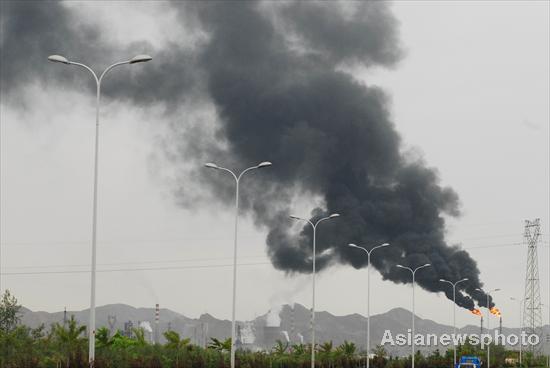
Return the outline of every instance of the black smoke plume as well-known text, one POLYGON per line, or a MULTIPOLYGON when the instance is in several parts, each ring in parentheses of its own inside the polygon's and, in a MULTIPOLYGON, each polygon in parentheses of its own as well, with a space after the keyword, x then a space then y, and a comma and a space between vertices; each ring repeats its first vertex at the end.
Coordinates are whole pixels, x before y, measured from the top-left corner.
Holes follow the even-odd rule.
MULTIPOLYGON (((175 163, 207 159, 230 167, 243 168, 264 160, 273 161, 273 167, 248 178, 242 192, 243 208, 259 226, 268 230, 267 251, 275 267, 286 272, 311 272, 312 232, 307 225, 296 235, 294 231, 296 224, 289 218, 296 196, 320 198, 324 204, 310 213, 314 220, 335 211, 342 217, 320 225, 317 233, 318 269, 328 268, 332 263, 345 263, 357 268, 366 267, 364 252, 344 246, 351 242, 369 247, 387 241, 391 246, 378 250, 372 264, 386 279, 399 283, 410 283, 410 273, 398 268, 397 264, 414 267, 427 263, 433 265, 417 273, 417 282, 426 290, 444 293, 452 299, 452 290, 439 279, 457 280, 466 277, 470 280, 460 285, 456 304, 472 310, 475 300, 483 307, 486 303, 485 294, 474 289, 482 287, 476 263, 467 252, 445 242, 445 216, 459 216, 459 198, 452 188, 442 187, 436 170, 402 152, 402 143, 391 119, 388 96, 381 89, 355 79, 350 70, 375 67, 395 67, 403 55, 399 42, 398 23, 386 2, 173 2, 172 7, 184 23, 192 19, 208 36, 192 51, 176 45, 158 51, 146 43, 128 45, 123 49, 125 56, 141 53, 153 53, 155 63, 128 72, 133 77, 119 76, 106 91, 107 97, 125 99, 134 104, 165 104, 168 113, 180 111, 176 107, 192 95, 207 99, 214 105, 220 122, 214 135, 219 145, 206 145, 203 129, 182 132, 174 125, 174 141, 175 163)), ((49 54, 57 53, 103 65, 123 53, 103 38, 100 28, 80 26, 72 13, 59 2, 2 2, 2 94, 13 98, 21 85, 35 81, 74 86, 75 74, 53 69, 44 62, 49 54), (6 62, 15 58, 22 61, 19 65, 6 62)), ((200 168, 193 176, 228 204, 233 200, 231 182, 200 168)))

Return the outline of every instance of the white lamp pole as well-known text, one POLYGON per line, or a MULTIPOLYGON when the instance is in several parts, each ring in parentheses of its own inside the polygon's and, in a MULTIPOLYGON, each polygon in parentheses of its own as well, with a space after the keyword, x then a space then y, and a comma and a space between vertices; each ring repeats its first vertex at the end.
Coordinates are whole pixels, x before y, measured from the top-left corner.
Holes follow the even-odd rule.
MULTIPOLYGON (((487 330, 489 334, 491 333, 490 328, 490 321, 491 309, 489 305, 489 299, 490 295, 492 292, 496 292, 501 290, 500 288, 496 288, 496 289, 491 290, 486 293, 486 301, 487 305, 486 306, 488 312, 487 315, 487 330)), ((487 347, 487 368, 490 368, 490 344, 488 344, 487 347)), ((479 291, 483 292, 484 291, 478 288, 475 290, 479 291)))
POLYGON ((425 264, 414 269, 400 265, 395 266, 401 268, 411 271, 412 276, 412 331, 412 368, 414 368, 415 364, 415 273, 420 269, 431 266, 431 264, 425 264))
POLYGON ((206 163, 205 167, 228 172, 234 178, 236 186, 235 195, 235 217, 234 240, 233 274, 233 285, 232 308, 232 320, 231 343, 231 356, 230 360, 231 368, 235 368, 236 330, 235 311, 236 307, 237 263, 237 240, 239 212, 239 186, 240 180, 245 173, 252 170, 268 167, 272 165, 272 162, 264 161, 255 166, 250 167, 241 172, 238 176, 231 170, 217 165, 213 163, 206 163))
POLYGON ((92 235, 91 276, 91 296, 90 309, 89 332, 89 361, 90 367, 94 367, 95 353, 95 319, 96 265, 96 250, 97 228, 97 194, 98 172, 99 131, 99 122, 100 100, 101 83, 105 75, 112 69, 120 65, 131 64, 150 61, 152 57, 148 55, 138 55, 129 60, 115 63, 106 68, 99 77, 91 68, 84 64, 70 61, 65 57, 58 55, 52 55, 48 57, 49 61, 82 67, 90 72, 93 76, 96 83, 96 118, 95 141, 94 168, 93 201, 92 235))
POLYGON ((367 273, 367 345, 366 343, 367 351, 367 368, 371 367, 370 366, 370 360, 369 356, 370 352, 370 267, 370 257, 372 252, 376 249, 391 245, 388 243, 384 243, 374 247, 369 250, 363 247, 351 243, 347 246, 354 248, 360 249, 364 251, 367 255, 367 268, 368 266, 367 273))
MULTIPOLYGON (((452 286, 453 290, 453 327, 455 337, 456 335, 456 286, 460 283, 464 282, 468 280, 468 278, 464 278, 454 283, 448 280, 442 279, 438 281, 448 283, 452 286)), ((456 344, 452 344, 454 345, 454 353, 453 368, 456 364, 456 344)), ((452 340, 455 341, 456 337, 452 340)))
MULTIPOLYGON (((523 330, 522 309, 523 304, 526 299, 529 299, 529 297, 521 299, 516 299, 518 298, 511 297, 510 299, 518 302, 519 304, 519 319, 520 323, 519 327, 520 331, 520 335, 521 337, 523 330)), ((519 352, 519 362, 520 368, 522 365, 522 343, 521 338, 520 336, 519 352)))
POLYGON ((313 268, 312 277, 312 303, 311 326, 312 339, 311 346, 311 368, 315 368, 315 302, 315 285, 316 263, 316 233, 317 225, 323 221, 335 218, 341 215, 334 213, 327 217, 321 218, 317 222, 313 223, 311 220, 292 215, 289 217, 296 220, 303 221, 308 223, 312 226, 313 232, 313 251, 312 264, 313 268))

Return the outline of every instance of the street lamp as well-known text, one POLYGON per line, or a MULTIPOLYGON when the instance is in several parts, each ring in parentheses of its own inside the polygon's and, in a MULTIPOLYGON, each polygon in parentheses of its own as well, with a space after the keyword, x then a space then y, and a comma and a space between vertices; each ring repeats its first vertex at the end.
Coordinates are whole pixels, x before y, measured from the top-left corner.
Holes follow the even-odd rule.
MULTIPOLYGON (((489 304, 489 299, 490 295, 492 292, 496 292, 501 290, 500 288, 496 288, 491 290, 486 293, 486 303, 487 303, 486 307, 488 311, 487 316, 487 329, 490 335, 490 318, 491 312, 489 304)), ((487 368, 490 368, 490 344, 488 344, 487 347, 487 368)), ((485 292, 479 288, 474 289, 481 292, 485 292)))
POLYGON ((96 83, 96 118, 95 141, 94 168, 93 199, 92 237, 91 274, 91 296, 90 309, 89 332, 89 363, 90 367, 94 367, 95 353, 95 302, 96 280, 96 251, 97 229, 97 196, 98 174, 99 129, 100 94, 103 77, 112 69, 118 66, 128 64, 133 64, 152 60, 152 57, 148 55, 138 55, 129 60, 115 63, 106 68, 99 76, 88 66, 81 63, 70 61, 65 57, 58 55, 50 55, 47 60, 59 63, 81 67, 89 71, 93 76, 96 83))
POLYGON ((234 240, 233 274, 233 285, 232 308, 231 355, 230 362, 231 368, 235 368, 235 349, 236 331, 235 327, 236 290, 236 280, 237 276, 236 272, 237 268, 237 237, 239 213, 239 186, 240 180, 245 173, 255 169, 258 169, 268 167, 272 165, 272 162, 264 161, 255 166, 250 167, 244 170, 238 175, 229 169, 217 165, 213 163, 206 163, 204 167, 228 172, 234 178, 236 186, 235 195, 235 217, 234 240))
POLYGON ((522 308, 525 300, 529 299, 529 297, 523 298, 524 299, 519 299, 512 297, 510 299, 518 302, 519 304, 519 316, 520 326, 519 324, 520 332, 519 361, 520 366, 522 366, 522 345, 521 337, 523 330, 522 308))
POLYGON ((368 282, 367 283, 367 300, 368 298, 367 305, 367 368, 371 367, 370 366, 370 360, 369 356, 370 348, 370 257, 372 252, 376 249, 391 245, 388 243, 384 243, 374 247, 369 250, 365 248, 352 243, 347 246, 354 248, 360 249, 364 251, 367 255, 367 278, 368 282))
POLYGON ((315 368, 315 308, 315 284, 316 262, 316 233, 317 225, 323 221, 339 217, 341 215, 334 213, 326 217, 321 218, 314 223, 310 220, 293 215, 289 215, 292 219, 306 222, 312 226, 313 232, 313 251, 312 264, 313 268, 312 277, 312 304, 311 327, 312 331, 311 354, 311 368, 315 368))
POLYGON ((410 271, 412 275, 412 331, 412 368, 414 368, 415 364, 415 273, 420 269, 431 266, 432 265, 428 263, 418 267, 414 269, 404 266, 400 265, 396 265, 396 267, 402 268, 410 271))
POLYGON ((443 282, 450 284, 452 286, 453 290, 453 326, 455 338, 453 339, 454 351, 453 358, 454 356, 453 364, 453 368, 456 364, 456 286, 460 283, 467 281, 468 281, 468 278, 464 278, 454 283, 448 280, 442 279, 438 281, 443 282))

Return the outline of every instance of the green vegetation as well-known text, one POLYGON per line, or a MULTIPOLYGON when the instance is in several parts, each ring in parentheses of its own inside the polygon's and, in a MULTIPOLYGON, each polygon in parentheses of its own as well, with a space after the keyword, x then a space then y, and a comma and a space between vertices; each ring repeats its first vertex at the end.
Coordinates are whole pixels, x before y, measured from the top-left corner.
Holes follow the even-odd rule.
MULTIPOLYGON (((0 302, 0 368, 70 368, 87 367, 88 343, 85 327, 79 325, 73 317, 65 324, 54 324, 47 332, 43 325, 35 330, 19 324, 19 312, 20 307, 15 299, 7 290, 0 302)), ((212 338, 207 349, 191 344, 189 339, 183 338, 175 331, 167 331, 164 336, 167 342, 163 345, 153 345, 147 342, 142 329, 134 329, 132 338, 125 336, 118 332, 111 336, 107 328, 99 328, 96 334, 96 368, 224 368, 229 367, 229 352, 232 340, 220 340, 212 338)), ((237 366, 241 368, 310 368, 311 346, 299 344, 292 345, 278 340, 271 352, 260 352, 238 351, 236 355, 237 366)), ((365 366, 365 354, 361 354, 354 343, 346 341, 339 346, 334 346, 332 342, 326 342, 317 346, 317 368, 351 368, 365 366)), ((372 350, 371 368, 410 368, 411 358, 391 357, 381 345, 372 350)), ((443 354, 438 349, 427 356, 417 353, 415 359, 415 368, 450 368, 453 354, 451 349, 443 354)), ((501 346, 491 346, 491 368, 506 367, 504 358, 517 358, 517 352, 507 351, 501 346)), ((485 353, 476 346, 466 344, 459 347, 458 355, 476 355, 485 360, 485 353)), ((544 357, 537 361, 527 352, 524 356, 524 367, 544 367, 544 357)))

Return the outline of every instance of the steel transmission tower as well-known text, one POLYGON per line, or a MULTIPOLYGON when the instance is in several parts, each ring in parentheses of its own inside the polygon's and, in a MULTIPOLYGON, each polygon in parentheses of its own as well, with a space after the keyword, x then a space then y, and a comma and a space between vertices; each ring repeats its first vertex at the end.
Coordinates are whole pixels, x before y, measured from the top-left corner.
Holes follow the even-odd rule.
POLYGON ((539 344, 535 345, 529 345, 529 349, 536 357, 542 353, 543 340, 542 331, 542 313, 540 291, 540 285, 538 265, 538 258, 537 247, 541 233, 540 230, 540 219, 536 219, 532 221, 525 220, 524 242, 527 246, 528 250, 526 275, 525 280, 525 295, 523 319, 524 328, 527 335, 536 334, 539 338, 539 344))

